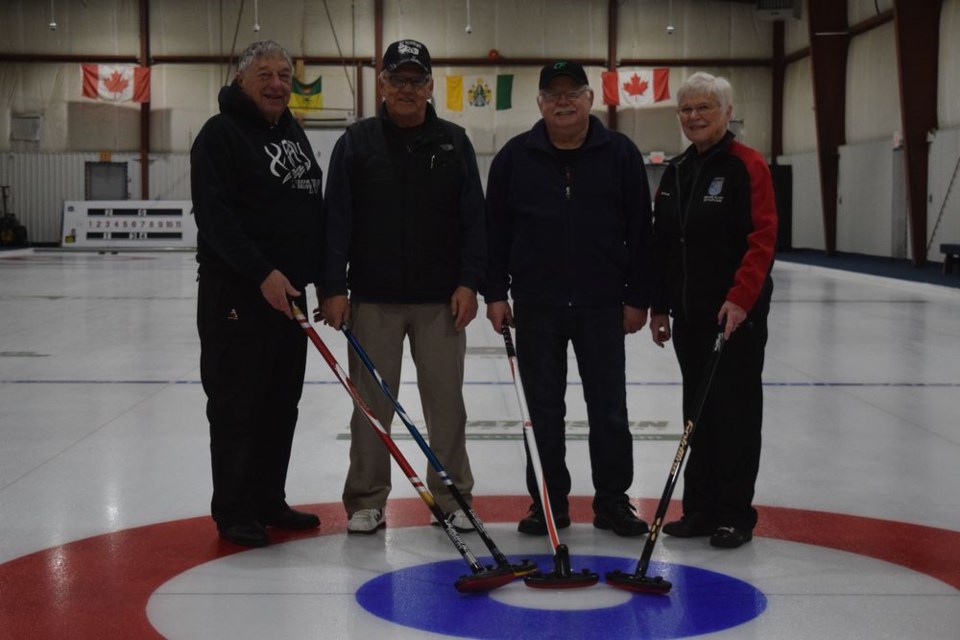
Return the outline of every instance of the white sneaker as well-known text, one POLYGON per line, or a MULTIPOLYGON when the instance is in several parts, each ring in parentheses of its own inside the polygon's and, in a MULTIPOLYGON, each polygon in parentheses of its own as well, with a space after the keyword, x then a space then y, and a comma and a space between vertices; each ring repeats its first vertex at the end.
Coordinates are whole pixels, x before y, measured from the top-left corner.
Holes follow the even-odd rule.
POLYGON ((354 513, 350 518, 347 527, 348 533, 372 534, 385 525, 383 509, 377 508, 372 508, 368 509, 361 509, 354 513))
MULTIPOLYGON (((475 529, 473 525, 463 510, 459 509, 447 515, 447 519, 457 531, 462 533, 474 531, 475 529)), ((434 517, 432 524, 439 526, 439 521, 438 523, 434 517)))

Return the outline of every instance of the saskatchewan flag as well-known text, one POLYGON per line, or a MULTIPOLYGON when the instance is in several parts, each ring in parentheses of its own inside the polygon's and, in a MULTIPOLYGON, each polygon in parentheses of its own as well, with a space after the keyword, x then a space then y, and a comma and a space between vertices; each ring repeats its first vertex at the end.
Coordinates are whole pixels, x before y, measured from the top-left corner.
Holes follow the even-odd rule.
POLYGON ((297 112, 306 112, 322 110, 323 106, 322 87, 322 77, 319 77, 311 83, 304 83, 295 78, 292 79, 292 91, 288 105, 291 110, 297 112))

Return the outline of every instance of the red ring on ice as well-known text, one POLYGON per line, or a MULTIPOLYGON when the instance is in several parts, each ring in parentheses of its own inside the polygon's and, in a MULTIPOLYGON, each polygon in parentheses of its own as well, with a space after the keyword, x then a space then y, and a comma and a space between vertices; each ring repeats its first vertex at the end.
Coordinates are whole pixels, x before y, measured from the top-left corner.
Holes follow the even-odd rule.
MULTIPOLYGON (((211 519, 205 516, 154 524, 95 536, 35 552, 0 564, 0 615, 5 635, 33 639, 128 637, 162 638, 146 617, 146 603, 155 590, 173 577, 195 566, 247 550, 218 540, 211 519)), ((894 521, 784 507, 759 506, 760 519, 755 535, 841 550, 893 563, 932 577, 960 590, 960 532, 894 521)), ((340 503, 324 503, 299 507, 319 514, 323 523, 322 529, 305 532, 270 532, 275 543, 345 532, 346 518, 340 503)), ((526 496, 476 496, 475 506, 486 522, 513 522, 525 512, 530 500, 526 496)), ((391 499, 387 525, 395 527, 428 525, 430 515, 417 498, 391 499)), ((589 522, 592 518, 590 497, 571 497, 571 517, 576 522, 589 522)), ((657 506, 654 498, 638 501, 642 514, 651 515, 657 506)))

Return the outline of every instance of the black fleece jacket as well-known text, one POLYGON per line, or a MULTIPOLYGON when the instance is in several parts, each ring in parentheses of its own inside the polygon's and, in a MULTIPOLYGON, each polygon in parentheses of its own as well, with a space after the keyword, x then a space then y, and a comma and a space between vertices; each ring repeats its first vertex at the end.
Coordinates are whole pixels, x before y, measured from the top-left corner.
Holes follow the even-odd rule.
POLYGON ((337 143, 331 155, 328 173, 325 230, 327 245, 324 294, 329 296, 349 293, 354 301, 415 304, 447 302, 458 285, 477 290, 484 279, 486 256, 483 192, 474 150, 462 127, 438 118, 432 105, 428 104, 423 125, 407 131, 393 125, 383 103, 378 115, 351 125, 337 143))
POLYGON ((322 267, 322 172, 303 130, 287 109, 275 126, 268 123, 255 104, 235 82, 219 93, 220 114, 210 118, 198 134, 191 151, 191 190, 198 231, 198 263, 222 273, 236 274, 258 285, 276 268, 299 290, 309 282, 320 283, 322 267))

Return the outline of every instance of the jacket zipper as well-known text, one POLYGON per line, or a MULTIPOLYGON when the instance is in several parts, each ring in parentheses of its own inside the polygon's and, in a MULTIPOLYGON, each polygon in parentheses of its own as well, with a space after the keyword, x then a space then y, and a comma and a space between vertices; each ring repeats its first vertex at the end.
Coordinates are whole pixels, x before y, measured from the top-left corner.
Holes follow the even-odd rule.
MULTIPOLYGON (((572 182, 573 166, 565 165, 563 169, 565 184, 564 189, 565 197, 568 202, 572 200, 572 182)), ((568 243, 566 254, 572 257, 573 248, 571 241, 574 234, 574 225, 572 217, 573 207, 567 206, 567 216, 568 232, 566 235, 568 243)), ((572 291, 573 287, 572 282, 568 282, 568 291, 572 291)), ((573 301, 568 299, 567 306, 573 307, 573 301)))
MULTIPOLYGON (((682 213, 680 220, 680 227, 681 259, 683 267, 683 279, 681 291, 681 297, 683 301, 684 320, 689 323, 690 319, 689 315, 688 288, 687 246, 685 232, 693 200, 693 195, 698 193, 697 187, 700 174, 707 163, 720 149, 715 149, 700 162, 691 182, 691 188, 690 197, 681 211, 678 206, 678 213, 682 213)), ((682 202, 679 175, 679 166, 686 158, 686 157, 675 165, 674 177, 678 199, 678 204, 682 202)))

